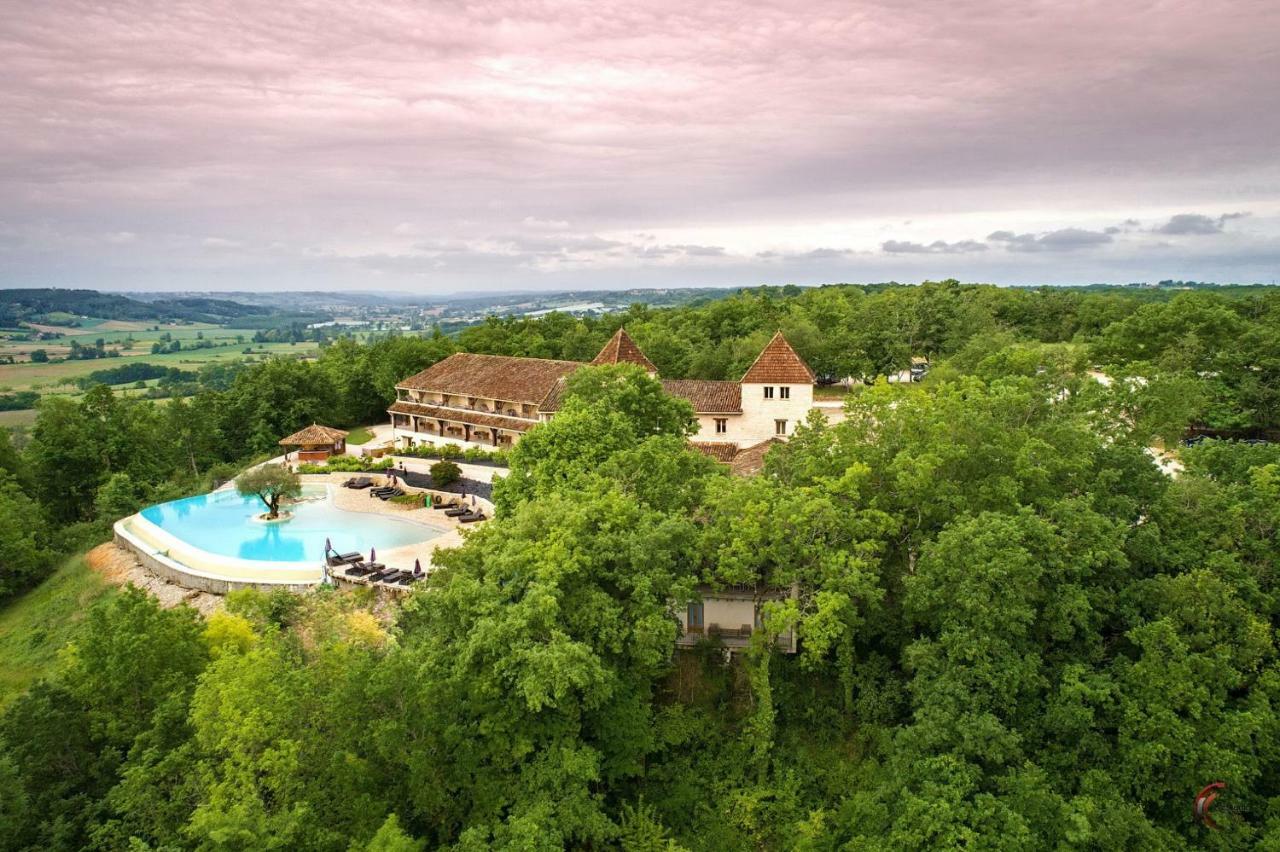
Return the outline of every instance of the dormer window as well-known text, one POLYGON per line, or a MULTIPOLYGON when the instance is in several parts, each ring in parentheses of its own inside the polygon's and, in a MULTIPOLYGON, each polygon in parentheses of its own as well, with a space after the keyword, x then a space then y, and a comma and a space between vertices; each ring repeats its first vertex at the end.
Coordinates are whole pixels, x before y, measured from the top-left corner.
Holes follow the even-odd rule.
POLYGON ((763 396, 765 400, 773 399, 775 390, 774 386, 764 386, 763 391, 763 396))

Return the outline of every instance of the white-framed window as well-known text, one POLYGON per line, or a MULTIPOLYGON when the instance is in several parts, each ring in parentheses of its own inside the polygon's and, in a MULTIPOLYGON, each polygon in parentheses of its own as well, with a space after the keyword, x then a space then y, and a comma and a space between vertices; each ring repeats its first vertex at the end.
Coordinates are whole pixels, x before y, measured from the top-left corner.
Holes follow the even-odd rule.
POLYGON ((723 434, 727 432, 727 418, 715 418, 714 420, 715 434, 723 434))
POLYGON ((779 386, 779 398, 784 400, 790 398, 790 386, 779 386))
POLYGON ((780 436, 787 435, 787 425, 788 421, 784 419, 775 419, 775 434, 780 436))
POLYGON ((774 392, 775 388, 772 386, 763 386, 763 399, 774 399, 774 392))

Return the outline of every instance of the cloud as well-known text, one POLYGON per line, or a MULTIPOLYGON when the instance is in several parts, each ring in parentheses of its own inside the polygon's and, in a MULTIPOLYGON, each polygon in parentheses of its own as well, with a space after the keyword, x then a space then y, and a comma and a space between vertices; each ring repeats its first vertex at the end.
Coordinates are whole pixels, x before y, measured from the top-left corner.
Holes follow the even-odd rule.
POLYGON ((203 239, 201 243, 205 248, 228 249, 239 248, 242 244, 238 241, 219 237, 210 236, 203 239))
POLYGON ((913 254, 954 254, 983 251, 987 250, 987 246, 980 242, 972 240, 964 240, 950 243, 940 240, 927 244, 908 241, 890 240, 883 243, 881 247, 884 252, 890 253, 913 254))
POLYGON ((528 228, 538 230, 546 230, 563 231, 569 229, 570 225, 569 221, 553 220, 545 220, 530 216, 523 219, 521 224, 528 228))
POLYGON ((690 257, 724 257, 726 252, 724 248, 720 246, 695 245, 681 244, 673 247, 690 257))
MULTIPOLYGON (((1040 279, 1054 253, 1103 244, 1069 236, 1083 210, 1109 226, 1134 213, 1150 240, 1156 210, 1215 210, 1224 187, 1239 188, 1234 204, 1259 211, 1253 238, 1276 226, 1263 212, 1280 208, 1280 166, 1272 142, 1280 132, 1275 4, 1232 3, 1231 14, 1209 15, 1191 0, 1164 0, 1152 28, 1152 4, 1036 4, 1034 15, 999 0, 850 4, 844 0, 810 0, 800 18, 784 3, 585 0, 424 3, 407 0, 186 3, 132 0, 125 15, 112 3, 20 2, 1 24, 5 72, 0 78, 0 213, 22 238, 6 255, 3 280, 49 280, 61 285, 264 286, 321 280, 318 257, 401 252, 429 237, 460 243, 487 261, 519 256, 521 265, 486 278, 437 272, 432 285, 476 289, 550 286, 549 265, 608 269, 599 286, 632 279, 612 272, 638 270, 671 284, 723 270, 745 284, 770 276, 867 273, 875 281, 940 258, 998 281, 1040 279), (1037 210, 1036 220, 982 251, 970 243, 881 241, 945 218, 944 236, 987 234, 1012 210, 1037 210), (139 237, 128 252, 102 236, 125 228, 139 237), (269 266, 255 273, 255 251, 279 243, 269 266), (1143 199, 1145 210, 1105 208, 1116 199, 1143 199), (189 234, 218 236, 207 252, 189 234)), ((1120 225, 1106 259, 1146 256, 1151 278, 1186 276, 1120 225)), ((361 264, 333 262, 334 286, 368 287, 361 264)), ((1207 253, 1213 241, 1171 236, 1181 251, 1207 253)))
POLYGON ((1213 217, 1201 214, 1177 214, 1173 216, 1163 225, 1155 229, 1155 232, 1168 235, 1209 235, 1222 233, 1226 222, 1248 216, 1247 212, 1236 212, 1213 217))
POLYGON ((1018 252, 1064 252, 1099 246, 1113 242, 1113 235, 1104 231, 1095 231, 1078 228, 1065 228, 1038 234, 1026 233, 1019 234, 1006 230, 999 230, 988 235, 987 241, 1004 244, 1009 251, 1018 252))
POLYGON ((823 247, 804 252, 796 253, 789 256, 797 259, 806 260, 823 260, 847 257, 855 252, 850 249, 829 248, 823 247))

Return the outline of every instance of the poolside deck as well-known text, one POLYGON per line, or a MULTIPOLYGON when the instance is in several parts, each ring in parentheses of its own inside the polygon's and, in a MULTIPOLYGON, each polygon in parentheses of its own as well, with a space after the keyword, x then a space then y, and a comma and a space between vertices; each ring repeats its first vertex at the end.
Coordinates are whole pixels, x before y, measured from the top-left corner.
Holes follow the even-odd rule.
MULTIPOLYGON (((273 563, 219 556, 186 543, 136 514, 115 523, 115 541, 132 552, 147 570, 167 581, 189 588, 220 594, 243 588, 285 588, 302 591, 322 581, 326 569, 319 561, 312 567, 296 563, 273 563)), ((335 508, 354 514, 382 514, 423 527, 423 540, 408 545, 378 549, 378 561, 390 568, 411 571, 416 560, 427 573, 433 568, 432 556, 438 549, 454 547, 462 544, 465 525, 439 511, 419 506, 399 504, 374 498, 367 491, 342 488, 340 484, 349 478, 348 474, 331 473, 301 476, 304 484, 329 485, 335 508)), ((475 498, 476 506, 491 515, 493 507, 487 500, 475 498)), ((400 485, 411 494, 441 493, 407 486, 400 485)), ((334 577, 345 583, 353 583, 352 578, 334 577)), ((401 592, 408 587, 387 587, 401 592)))

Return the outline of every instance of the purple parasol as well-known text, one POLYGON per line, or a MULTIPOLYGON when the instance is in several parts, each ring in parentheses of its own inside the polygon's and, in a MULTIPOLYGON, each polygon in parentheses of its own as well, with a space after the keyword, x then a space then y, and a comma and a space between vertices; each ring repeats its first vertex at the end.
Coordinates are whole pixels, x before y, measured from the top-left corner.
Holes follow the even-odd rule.
POLYGON ((415 558, 414 571, 412 572, 416 575, 420 575, 423 574, 419 559, 415 558))
POLYGON ((370 558, 370 563, 376 562, 376 548, 371 547, 370 558))

